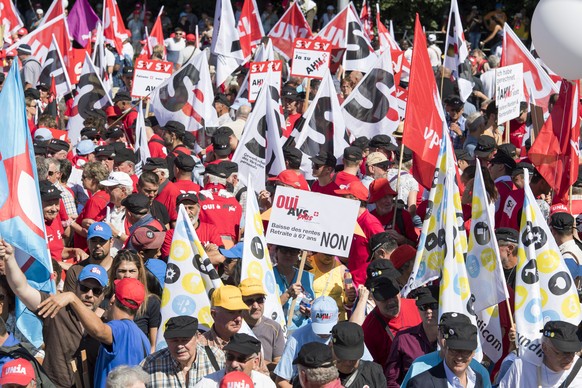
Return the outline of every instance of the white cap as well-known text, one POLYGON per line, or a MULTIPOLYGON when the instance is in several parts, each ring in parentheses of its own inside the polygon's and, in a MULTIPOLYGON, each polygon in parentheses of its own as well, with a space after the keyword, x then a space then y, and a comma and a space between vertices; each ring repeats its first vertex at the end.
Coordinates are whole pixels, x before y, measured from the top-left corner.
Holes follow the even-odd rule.
POLYGON ((34 133, 34 139, 39 139, 43 141, 51 140, 53 137, 52 133, 48 128, 44 127, 39 127, 34 133))
POLYGON ((101 185, 110 187, 120 185, 129 186, 133 186, 133 182, 129 175, 124 172, 116 171, 110 173, 108 179, 100 182, 101 185))
POLYGON ((333 5, 328 5, 327 8, 328 12, 329 10, 333 11, 335 9, 333 5))
POLYGON ((429 34, 428 37, 428 41, 431 42, 436 42, 437 39, 435 34, 429 34))
POLYGON ((44 14, 44 11, 40 8, 36 10, 36 13, 39 14, 44 14))

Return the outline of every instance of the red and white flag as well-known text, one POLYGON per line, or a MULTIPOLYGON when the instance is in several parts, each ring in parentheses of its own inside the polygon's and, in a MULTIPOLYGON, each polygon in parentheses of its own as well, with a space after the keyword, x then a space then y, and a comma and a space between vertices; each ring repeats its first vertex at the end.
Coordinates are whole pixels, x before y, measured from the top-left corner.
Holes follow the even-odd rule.
POLYGON ((402 72, 409 73, 410 71, 410 63, 404 55, 404 51, 402 51, 398 44, 394 39, 393 35, 389 32, 387 28, 381 21, 380 9, 378 4, 376 4, 376 22, 378 35, 379 49, 379 56, 386 50, 390 50, 392 59, 394 76, 396 85, 399 85, 402 72))
POLYGON ((239 33, 237 29, 234 14, 230 0, 218 0, 216 4, 214 22, 214 27, 212 41, 211 52, 217 56, 216 73, 215 80, 217 86, 221 86, 226 80, 244 61, 243 53, 241 47, 239 33))
POLYGON ((124 25, 123 18, 119 10, 116 0, 104 0, 103 13, 103 32, 106 42, 116 49, 117 53, 121 55, 123 47, 123 43, 129 36, 128 32, 124 25))
POLYGON ((413 151, 413 175, 417 181, 427 188, 431 188, 442 139, 443 129, 445 118, 428 52, 425 35, 417 13, 415 25, 414 41, 407 102, 403 133, 403 144, 413 151))
POLYGON ((373 24, 373 20, 370 6, 367 0, 363 0, 361 11, 359 16, 363 26, 364 31, 367 37, 370 41, 374 38, 373 24))
POLYGON ((48 22, 52 20, 57 18, 58 16, 66 14, 65 13, 65 7, 63 3, 63 0, 54 0, 37 27, 38 28, 48 22))
POLYGON ((150 59, 153 52, 154 47, 160 45, 163 47, 164 53, 163 58, 166 59, 166 48, 164 42, 163 27, 162 29, 161 17, 164 7, 163 5, 160 10, 157 18, 153 26, 151 31, 147 31, 146 27, 146 43, 143 47, 139 57, 144 56, 148 59, 150 59))
POLYGON ((287 61, 291 59, 293 51, 293 43, 296 38, 311 38, 313 34, 310 27, 297 2, 295 0, 292 4, 272 28, 268 35, 272 42, 274 49, 280 53, 287 61))
POLYGON ((14 4, 11 0, 0 0, 0 20, 2 25, 4 29, 4 40, 7 42, 12 42, 11 35, 19 29, 24 26, 24 25, 14 4))
POLYGON ((543 109, 544 113, 548 113, 548 104, 550 96, 559 92, 559 88, 556 85, 531 54, 516 35, 508 24, 504 25, 504 35, 501 65, 506 66, 521 63, 523 64, 524 94, 525 92, 524 100, 529 101, 529 94, 533 97, 535 104, 543 109))
POLYGON ((67 69, 65 65, 55 37, 54 37, 48 53, 43 63, 38 82, 39 84, 44 83, 52 86, 54 82, 54 96, 60 99, 72 91, 72 87, 68 75, 67 69))
POLYGON ((219 124, 216 112, 213 106, 214 97, 207 59, 205 51, 192 56, 188 62, 156 88, 152 95, 151 106, 161 126, 165 125, 169 121, 174 121, 182 123, 188 131, 194 131, 206 127, 215 127, 219 124))
POLYGON ((237 28, 238 28, 241 48, 245 62, 249 60, 256 47, 260 44, 264 34, 260 13, 255 0, 245 0, 242 9, 237 28))
POLYGON ((529 158, 543 177, 554 190, 553 202, 568 205, 568 195, 569 189, 578 177, 579 156, 580 116, 579 86, 578 81, 573 82, 563 79, 558 99, 552 110, 548 119, 540 131, 528 153, 529 158))
POLYGON ((464 64, 469 54, 463 32, 462 24, 457 2, 456 0, 452 0, 449 16, 445 46, 444 67, 450 69, 457 82, 459 89, 460 97, 464 102, 471 95, 473 87, 473 81, 467 78, 471 75, 465 74, 464 64))

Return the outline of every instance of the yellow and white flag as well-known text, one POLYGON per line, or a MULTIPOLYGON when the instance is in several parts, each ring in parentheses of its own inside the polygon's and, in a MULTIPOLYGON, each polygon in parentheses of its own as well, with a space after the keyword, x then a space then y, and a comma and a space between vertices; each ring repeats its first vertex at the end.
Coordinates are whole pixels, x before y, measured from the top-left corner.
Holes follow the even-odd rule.
POLYGON ((259 279, 263 284, 267 294, 264 308, 263 315, 279 323, 286 333, 286 323, 281 303, 270 257, 264 233, 262 220, 256 196, 254 190, 251 177, 249 176, 247 187, 247 191, 245 223, 243 254, 241 266, 241 281, 247 278, 253 277, 259 279))
POLYGON ((186 315, 195 317, 199 320, 199 325, 208 329, 212 326, 213 322, 210 312, 210 300, 209 296, 212 290, 221 287, 222 283, 215 269, 208 258, 184 207, 180 205, 167 266, 165 282, 161 303, 162 322, 159 328, 156 349, 167 347, 164 338, 165 325, 170 318, 177 316, 186 315))
POLYGON ((515 304, 515 318, 519 349, 519 355, 540 366, 542 358, 541 337, 541 331, 546 321, 560 320, 578 325, 582 318, 580 302, 573 280, 532 192, 529 186, 529 173, 525 171, 524 180, 525 197, 522 212, 518 246, 518 261, 516 271, 515 304))

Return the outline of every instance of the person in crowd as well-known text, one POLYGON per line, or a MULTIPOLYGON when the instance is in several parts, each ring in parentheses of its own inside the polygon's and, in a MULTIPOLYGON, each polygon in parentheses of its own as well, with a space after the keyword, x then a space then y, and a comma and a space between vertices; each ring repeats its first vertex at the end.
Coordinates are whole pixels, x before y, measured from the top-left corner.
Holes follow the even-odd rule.
POLYGON ((159 178, 159 183, 157 195, 155 196, 155 200, 162 204, 168 211, 170 219, 170 224, 174 223, 177 219, 176 206, 176 199, 179 194, 180 196, 180 191, 170 179, 170 175, 167 161, 161 158, 148 158, 146 163, 143 167, 143 171, 150 171, 155 173, 159 178))
MULTIPOLYGON (((37 377, 33 366, 30 361, 20 358, 8 362, 3 365, 0 380, 0 386, 8 388, 35 388, 37 385, 37 377)), ((42 386, 40 382, 38 386, 42 386)))
POLYGON ((147 197, 149 211, 153 217, 163 225, 167 227, 169 226, 170 222, 169 210, 160 202, 155 198, 157 197, 160 185, 160 179, 158 175, 152 171, 143 171, 138 181, 137 188, 137 193, 141 194, 147 197))
POLYGON ((129 231, 126 228, 126 214, 125 207, 120 203, 131 194, 133 190, 133 181, 127 173, 119 171, 115 171, 110 174, 106 180, 100 182, 108 193, 110 198, 107 211, 108 213, 107 222, 112 232, 113 239, 110 253, 113 257, 124 245, 128 238, 129 231))
POLYGON ((38 59, 31 54, 33 54, 31 46, 27 44, 20 44, 17 48, 18 57, 22 65, 21 74, 21 78, 23 85, 24 90, 35 88, 38 82, 41 72, 41 65, 38 59))
POLYGON ((335 190, 339 190, 339 186, 335 182, 333 175, 338 160, 330 153, 322 150, 318 155, 310 158, 312 165, 312 176, 316 179, 311 186, 311 191, 313 192, 331 195, 335 195, 335 190))
POLYGON ((297 366, 299 383, 302 388, 338 388, 343 386, 340 381, 338 369, 335 365, 331 349, 320 342, 312 342, 304 345, 293 362, 293 364, 297 366))
POLYGON ((575 220, 573 216, 567 212, 559 211, 552 214, 549 221, 550 230, 557 244, 561 254, 574 280, 576 287, 579 291, 582 287, 582 282, 580 268, 582 261, 582 251, 574 238, 574 230, 575 220))
POLYGON ((148 375, 139 367, 122 365, 113 369, 108 375, 106 381, 106 388, 145 388, 148 381, 148 375))
POLYGON ((495 229, 495 235, 499 248, 501 263, 503 267, 504 274, 508 287, 515 288, 517 257, 517 251, 519 236, 519 234, 517 230, 509 228, 500 227, 495 229))

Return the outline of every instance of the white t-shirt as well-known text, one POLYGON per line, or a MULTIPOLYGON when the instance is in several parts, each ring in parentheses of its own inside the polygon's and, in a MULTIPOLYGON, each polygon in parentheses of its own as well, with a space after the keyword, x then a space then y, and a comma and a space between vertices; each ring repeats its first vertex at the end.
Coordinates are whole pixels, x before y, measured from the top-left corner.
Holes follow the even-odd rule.
POLYGON ((175 64, 178 63, 179 55, 180 51, 185 48, 185 40, 181 38, 178 42, 173 38, 169 38, 165 40, 165 44, 167 49, 167 61, 171 62, 175 64))
MULTIPOLYGON (((498 388, 527 388, 538 387, 538 367, 531 363, 520 358, 517 358, 514 363, 500 383, 498 388)), ((542 364, 539 373, 540 380, 539 384, 542 388, 559 387, 562 382, 566 379, 569 374, 569 370, 558 372, 554 372, 542 364)), ((582 387, 582 373, 579 372, 568 388, 578 388, 582 387)), ((576 363, 579 357, 575 356, 572 365, 576 363)))

